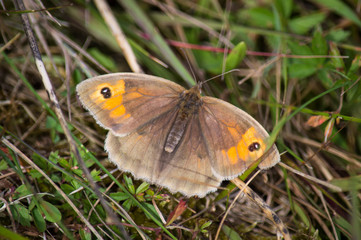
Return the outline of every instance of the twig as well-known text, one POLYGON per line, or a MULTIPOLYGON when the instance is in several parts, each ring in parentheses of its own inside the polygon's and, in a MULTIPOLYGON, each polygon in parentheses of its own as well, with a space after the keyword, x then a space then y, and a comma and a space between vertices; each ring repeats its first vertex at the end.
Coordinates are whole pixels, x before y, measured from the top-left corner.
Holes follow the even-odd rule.
POLYGON ((334 185, 311 176, 299 171, 292 168, 286 164, 281 162, 280 161, 279 165, 294 173, 312 181, 324 186, 331 189, 336 192, 342 192, 342 189, 339 187, 334 185))
POLYGON ((133 51, 124 34, 113 14, 109 6, 106 1, 102 0, 96 0, 94 1, 97 7, 101 14, 116 40, 119 46, 122 50, 127 61, 133 72, 140 73, 144 73, 138 63, 133 51))
POLYGON ((250 188, 244 182, 237 178, 235 178, 232 182, 237 185, 238 188, 243 189, 242 191, 246 194, 246 196, 259 206, 264 213, 266 214, 267 218, 273 222, 276 227, 278 231, 277 232, 282 234, 285 240, 291 240, 290 234, 289 234, 288 230, 284 224, 274 211, 264 202, 262 198, 261 198, 250 188))

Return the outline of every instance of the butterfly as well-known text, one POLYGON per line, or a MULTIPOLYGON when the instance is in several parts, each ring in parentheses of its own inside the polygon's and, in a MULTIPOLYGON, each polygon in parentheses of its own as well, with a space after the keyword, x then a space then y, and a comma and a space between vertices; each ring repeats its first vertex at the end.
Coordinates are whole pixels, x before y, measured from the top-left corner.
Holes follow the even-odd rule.
POLYGON ((270 168, 280 161, 280 156, 277 148, 274 144, 267 150, 269 136, 265 129, 253 118, 247 113, 231 104, 219 99, 201 95, 201 85, 197 84, 188 90, 173 82, 162 78, 144 74, 132 73, 115 73, 94 77, 86 80, 77 85, 76 89, 80 100, 85 108, 89 111, 100 125, 109 131, 105 141, 105 149, 108 153, 109 159, 117 165, 119 169, 133 174, 135 178, 139 179, 168 188, 172 193, 179 192, 188 197, 196 195, 203 198, 207 193, 215 191, 222 181, 232 179, 243 173, 250 165, 262 157, 259 168, 264 169, 270 168))

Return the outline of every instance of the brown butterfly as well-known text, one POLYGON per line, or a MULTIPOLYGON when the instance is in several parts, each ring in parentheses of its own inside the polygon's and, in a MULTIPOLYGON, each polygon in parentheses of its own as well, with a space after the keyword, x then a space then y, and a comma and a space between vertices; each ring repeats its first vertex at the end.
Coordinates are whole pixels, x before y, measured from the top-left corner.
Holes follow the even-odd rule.
POLYGON ((99 124, 109 131, 105 144, 105 149, 109 154, 109 158, 122 170, 132 173, 135 177, 167 188, 172 192, 179 192, 189 197, 195 195, 202 197, 208 193, 216 190, 222 180, 231 179, 243 173, 250 165, 261 157, 263 158, 258 168, 265 169, 273 166, 280 161, 279 152, 274 144, 266 153, 268 134, 262 126, 247 113, 224 101, 211 97, 201 96, 200 85, 196 85, 188 90, 177 84, 162 78, 143 74, 129 73, 116 73, 90 78, 77 85, 77 90, 79 97, 85 108, 89 110, 99 124))

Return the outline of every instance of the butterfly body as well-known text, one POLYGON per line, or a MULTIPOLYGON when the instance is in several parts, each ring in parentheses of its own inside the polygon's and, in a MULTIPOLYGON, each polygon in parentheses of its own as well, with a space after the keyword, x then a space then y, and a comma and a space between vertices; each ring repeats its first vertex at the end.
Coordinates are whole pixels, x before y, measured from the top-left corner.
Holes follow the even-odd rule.
POLYGON ((204 97, 200 95, 200 86, 197 85, 188 90, 177 84, 161 78, 143 74, 125 73, 115 73, 92 78, 82 82, 76 88, 82 103, 91 113, 100 125, 109 130, 105 144, 110 160, 117 164, 120 169, 130 172, 136 177, 166 187, 172 192, 180 192, 187 196, 197 195, 201 197, 210 192, 216 190, 222 180, 233 178, 245 171, 252 163, 262 157, 263 161, 258 165, 262 169, 268 168, 279 162, 280 158, 277 148, 273 145, 267 151, 267 144, 268 134, 258 122, 245 112, 227 102, 211 97, 204 97))
POLYGON ((183 91, 180 95, 179 102, 177 107, 179 108, 177 115, 169 133, 166 142, 164 150, 171 153, 179 143, 183 135, 186 128, 187 124, 191 117, 197 115, 199 108, 202 103, 199 87, 198 85, 188 90, 183 91))

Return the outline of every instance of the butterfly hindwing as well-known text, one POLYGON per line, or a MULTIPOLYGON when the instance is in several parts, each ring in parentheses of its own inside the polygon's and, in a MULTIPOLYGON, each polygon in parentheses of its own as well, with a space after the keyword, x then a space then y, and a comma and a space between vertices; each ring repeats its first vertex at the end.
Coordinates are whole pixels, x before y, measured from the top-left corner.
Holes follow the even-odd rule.
POLYGON ((231 179, 242 173, 255 161, 262 157, 263 159, 259 166, 261 168, 268 168, 279 162, 280 157, 277 149, 274 144, 266 154, 266 152, 269 135, 259 123, 247 113, 236 107, 222 100, 210 97, 202 97, 203 104, 199 116, 202 130, 210 156, 212 166, 216 174, 225 179, 231 179))
POLYGON ((213 174, 203 138, 200 131, 199 119, 196 116, 190 119, 179 144, 175 150, 171 153, 165 151, 164 146, 167 136, 172 126, 177 113, 172 111, 161 116, 137 131, 132 133, 125 137, 119 138, 109 131, 105 146, 109 154, 110 159, 117 164, 120 169, 130 172, 137 178, 143 179, 155 184, 166 187, 172 192, 180 192, 187 196, 197 195, 201 197, 207 193, 216 190, 222 180, 213 174))

